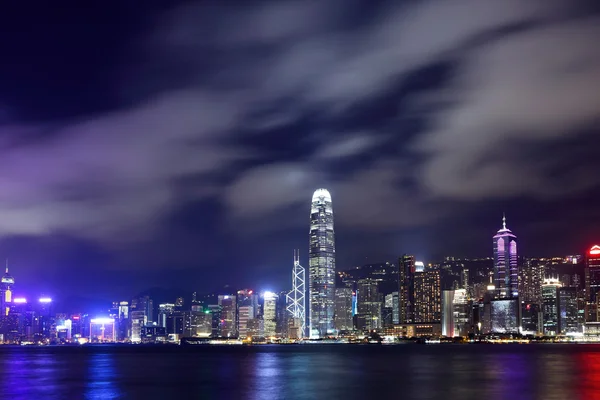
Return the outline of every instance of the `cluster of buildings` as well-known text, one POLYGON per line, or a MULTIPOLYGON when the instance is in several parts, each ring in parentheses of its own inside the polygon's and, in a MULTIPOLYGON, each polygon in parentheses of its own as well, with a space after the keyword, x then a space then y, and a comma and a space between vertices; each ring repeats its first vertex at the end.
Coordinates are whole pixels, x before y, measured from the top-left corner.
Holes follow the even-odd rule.
POLYGON ((342 271, 336 271, 334 221, 331 195, 326 189, 318 189, 312 196, 310 216, 308 269, 301 265, 299 252, 294 253, 291 290, 280 292, 259 292, 249 289, 198 296, 194 292, 190 302, 179 296, 171 303, 156 304, 148 295, 113 303, 112 308, 103 316, 53 313, 51 298, 42 297, 36 303, 12 296, 14 280, 6 271, 1 283, 0 340, 5 343, 106 342, 146 343, 215 340, 250 342, 309 339, 358 339, 376 336, 389 337, 503 338, 526 335, 579 338, 594 340, 600 339, 600 246, 593 246, 583 255, 548 258, 526 258, 518 256, 516 235, 507 227, 505 217, 500 230, 492 238, 491 257, 480 259, 457 259, 449 256, 441 262, 425 264, 409 254, 401 255, 397 261, 365 265, 342 271))

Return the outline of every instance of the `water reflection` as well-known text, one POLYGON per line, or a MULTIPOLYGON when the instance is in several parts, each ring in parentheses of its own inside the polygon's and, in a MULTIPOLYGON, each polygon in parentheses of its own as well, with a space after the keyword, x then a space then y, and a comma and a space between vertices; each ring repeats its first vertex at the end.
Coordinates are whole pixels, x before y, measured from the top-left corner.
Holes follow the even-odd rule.
POLYGON ((372 398, 489 400, 552 399, 596 399, 600 393, 600 347, 559 345, 503 346, 307 346, 297 346, 169 348, 136 347, 132 348, 23 348, 0 346, 0 399, 102 399, 131 398, 158 399, 181 398, 239 398, 252 400, 303 399, 368 399, 372 398))
POLYGON ((100 353, 98 354, 91 354, 88 363, 88 375, 85 393, 85 399, 114 399, 119 398, 120 394, 116 383, 117 377, 117 373, 115 363, 115 354, 107 353, 100 353))

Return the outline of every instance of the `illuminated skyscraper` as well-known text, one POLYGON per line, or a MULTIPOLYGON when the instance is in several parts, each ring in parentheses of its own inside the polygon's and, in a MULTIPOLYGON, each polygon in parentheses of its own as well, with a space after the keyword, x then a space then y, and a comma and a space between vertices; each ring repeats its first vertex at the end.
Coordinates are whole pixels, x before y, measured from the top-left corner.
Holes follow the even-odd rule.
POLYGON ((12 301, 12 287, 14 284, 14 278, 9 274, 8 269, 8 263, 6 266, 5 273, 1 279, 0 288, 0 292, 1 300, 0 298, 1 313, 0 317, 5 317, 8 315, 12 301))
POLYGON ((598 313, 598 304, 600 300, 600 246, 595 245, 588 251, 585 269, 585 291, 586 295, 585 316, 585 322, 599 322, 598 313))
POLYGON ((440 272, 439 270, 430 269, 414 273, 414 288, 415 292, 414 297, 415 303, 414 307, 415 323, 422 323, 441 322, 441 295, 440 272))
POLYGON ((274 293, 270 292, 264 292, 263 316, 264 328, 264 333, 265 337, 271 337, 276 335, 277 321, 277 307, 278 295, 274 293))
POLYGON ((325 189, 318 189, 313 193, 310 217, 309 269, 309 296, 310 310, 309 323, 311 336, 324 337, 334 332, 335 286, 335 248, 334 225, 331 194, 325 189))
POLYGON ((343 288, 336 288, 336 305, 335 326, 338 331, 349 331, 353 329, 353 316, 352 311, 353 293, 352 288, 348 287, 343 288))
POLYGON ((543 309, 543 334, 553 336, 559 334, 559 313, 558 290, 562 285, 557 278, 549 278, 544 280, 542 287, 543 309))
POLYGON ((305 269, 300 265, 299 256, 299 251, 294 251, 294 261, 292 275, 292 290, 286 295, 287 305, 286 309, 290 316, 298 320, 300 327, 300 331, 301 337, 305 335, 306 327, 306 317, 305 306, 306 300, 305 269))
POLYGON ((506 218, 503 216, 503 226, 493 238, 494 272, 494 282, 496 290, 496 295, 497 299, 515 298, 519 296, 518 273, 517 248, 516 237, 506 226, 506 218))
POLYGON ((400 309, 399 314, 400 324, 413 323, 415 318, 414 311, 415 298, 414 297, 414 281, 416 269, 415 261, 415 257, 410 255, 404 255, 399 258, 399 305, 400 309))
POLYGON ((221 337, 238 337, 237 324, 237 315, 236 296, 230 295, 218 295, 218 304, 221 308, 221 337))
POLYGON ((382 327, 381 308, 382 310, 382 297, 378 289, 378 283, 376 280, 369 278, 358 280, 357 285, 357 304, 358 308, 357 321, 357 330, 368 331, 375 329, 378 329, 382 327))

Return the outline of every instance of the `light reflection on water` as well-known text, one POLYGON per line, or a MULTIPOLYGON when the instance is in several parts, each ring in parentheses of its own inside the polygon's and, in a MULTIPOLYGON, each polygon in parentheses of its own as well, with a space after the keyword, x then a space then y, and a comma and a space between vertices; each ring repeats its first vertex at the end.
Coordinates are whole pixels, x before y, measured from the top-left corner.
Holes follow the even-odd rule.
POLYGON ((107 353, 91 354, 88 366, 88 374, 89 378, 86 383, 85 399, 118 399, 120 394, 117 384, 117 372, 115 366, 114 354, 107 353))
POLYGON ((0 399, 116 399, 141 398, 148 399, 187 398, 241 398, 250 400, 305 399, 366 399, 378 397, 394 399, 494 400, 549 399, 596 399, 600 393, 600 346, 547 345, 513 346, 455 346, 451 345, 417 346, 308 346, 218 347, 187 348, 181 347, 145 347, 25 348, 0 346, 0 399))

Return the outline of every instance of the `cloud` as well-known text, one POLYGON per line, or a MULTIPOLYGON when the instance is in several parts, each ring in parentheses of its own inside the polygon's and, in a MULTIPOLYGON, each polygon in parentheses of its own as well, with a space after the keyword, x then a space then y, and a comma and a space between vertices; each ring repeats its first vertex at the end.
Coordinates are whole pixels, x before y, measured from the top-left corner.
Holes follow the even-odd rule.
MULTIPOLYGON (((569 170, 573 176, 558 187, 552 171, 574 154, 553 149, 540 159, 538 151, 546 144, 557 144, 573 138, 600 118, 600 58, 594 38, 600 35, 600 18, 555 24, 508 37, 470 52, 449 91, 445 89, 445 95, 452 94, 454 103, 434 120, 435 129, 418 138, 416 147, 428 156, 422 171, 424 182, 434 195, 463 199, 504 198, 522 195, 540 196, 561 195, 596 186, 600 179, 581 169, 581 165, 569 170), (580 179, 583 172, 587 179, 580 179)), ((596 168, 595 163, 586 163, 588 168, 596 168)))
MULTIPOLYGON (((0 210, 4 216, 0 234, 44 234, 64 230, 109 242, 153 234, 157 222, 182 202, 175 183, 190 177, 200 177, 185 194, 193 199, 210 196, 223 201, 232 220, 260 220, 265 225, 278 223, 269 218, 275 211, 306 202, 317 185, 331 187, 345 224, 361 228, 386 229, 425 223, 444 211, 436 207, 440 198, 471 199, 547 193, 553 182, 545 173, 557 166, 553 161, 532 159, 527 151, 511 152, 522 143, 543 144, 559 140, 597 117, 599 69, 593 38, 598 37, 598 21, 560 18, 567 1, 459 0, 388 3, 355 25, 348 23, 350 11, 340 12, 341 1, 269 1, 256 8, 186 5, 162 16, 152 32, 132 44, 131 65, 124 69, 135 72, 122 92, 131 93, 136 105, 114 112, 48 126, 33 126, 24 122, 0 125, 0 210), (450 85, 430 94, 450 101, 440 114, 426 110, 428 132, 411 135, 412 143, 404 139, 401 125, 382 132, 344 126, 354 107, 371 104, 413 73, 448 58, 455 61, 459 72, 450 85), (297 140, 290 128, 305 122, 297 131, 309 136, 322 131, 309 150, 283 158, 271 158, 268 139, 249 150, 244 143, 261 136, 255 131, 278 129, 284 142, 297 140), (359 162, 341 172, 332 170, 330 160, 365 155, 390 138, 390 131, 396 132, 396 142, 375 162, 359 162), (39 139, 22 143, 15 139, 30 131, 39 139), (503 28, 525 26, 522 31, 505 34, 503 28)), ((574 179, 569 190, 581 190, 598 182, 574 179)))
MULTIPOLYGON (((191 174, 212 173, 246 156, 238 149, 228 149, 220 143, 221 133, 231 130, 241 111, 240 102, 224 100, 218 102, 219 96, 198 92, 171 92, 129 109, 78 122, 68 123, 54 131, 49 137, 25 144, 7 145, 0 148, 0 167, 3 171, 0 181, 0 207, 5 215, 0 231, 5 234, 45 234, 60 230, 74 231, 85 237, 120 240, 145 233, 176 201, 173 197, 172 180, 191 174)), ((13 137, 24 130, 35 130, 36 127, 5 126, 0 129, 3 137, 13 137)), ((45 127, 37 127, 37 131, 42 132, 45 127)))

